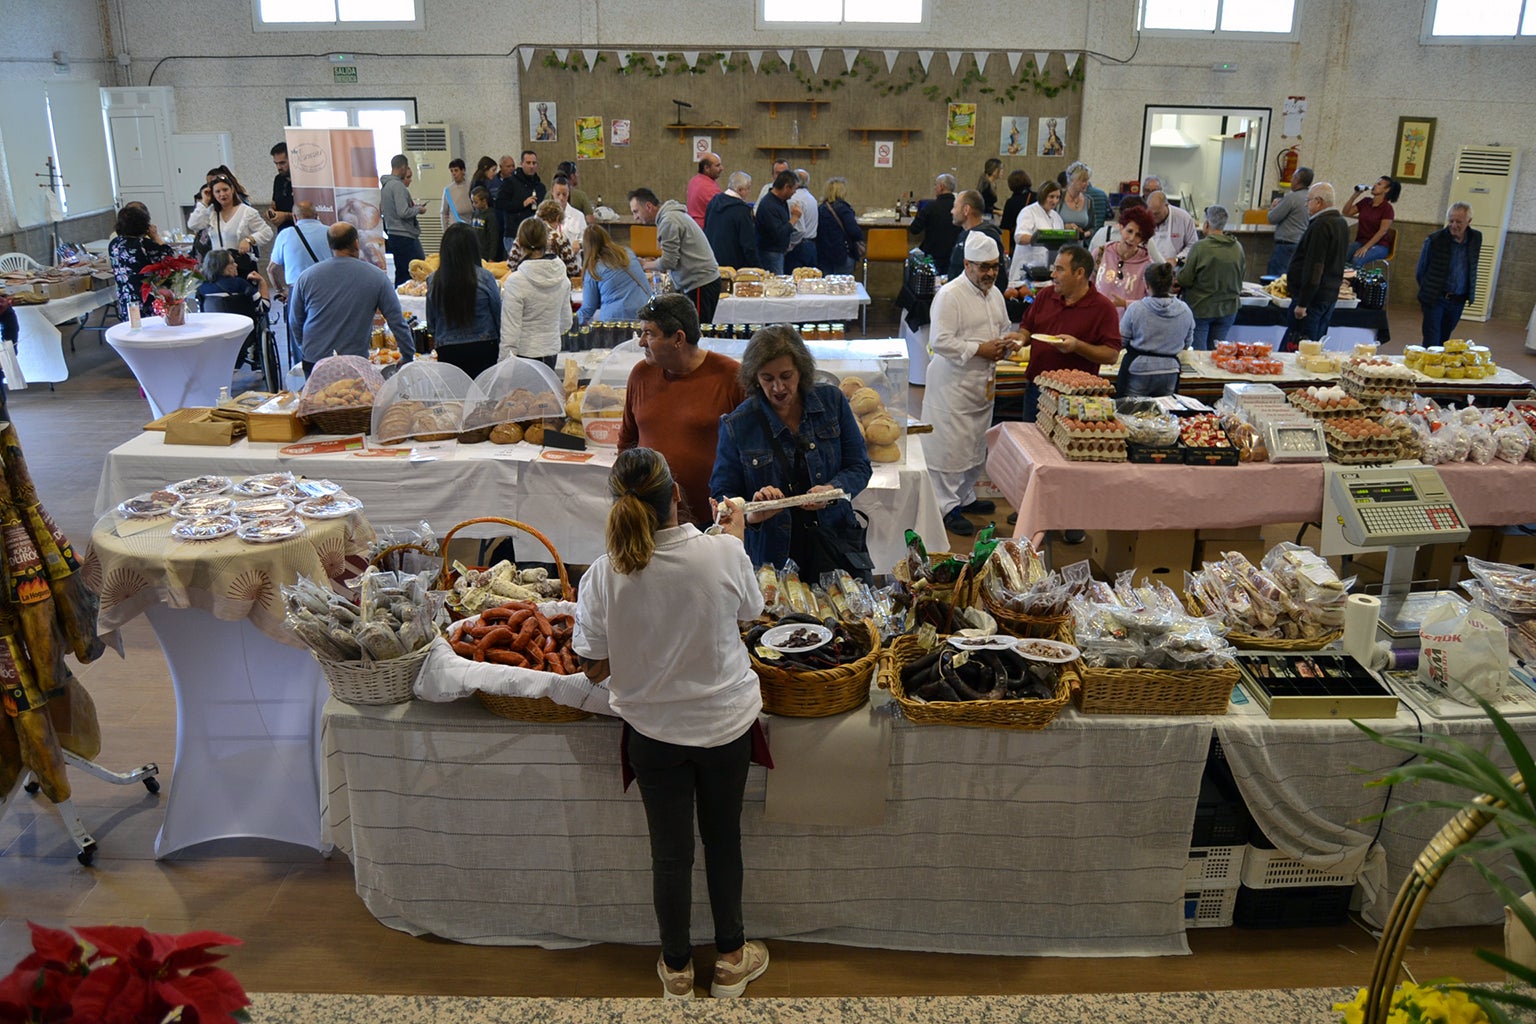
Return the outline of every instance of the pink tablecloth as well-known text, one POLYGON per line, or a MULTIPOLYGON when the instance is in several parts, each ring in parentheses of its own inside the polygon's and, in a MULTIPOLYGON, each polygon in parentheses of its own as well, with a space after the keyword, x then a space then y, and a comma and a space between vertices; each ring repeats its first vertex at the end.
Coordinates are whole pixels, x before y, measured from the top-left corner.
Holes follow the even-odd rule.
MULTIPOLYGON (((1318 521, 1321 514, 1324 475, 1321 464, 1246 464, 1233 467, 1203 467, 1067 461, 1034 424, 1004 423, 989 431, 988 477, 1020 511, 1015 536, 1030 537, 1051 529, 1169 530, 1229 528, 1277 523, 1318 521)), ((1496 463, 1485 466, 1468 463, 1437 466, 1469 526, 1510 525, 1536 521, 1536 462, 1496 463)))

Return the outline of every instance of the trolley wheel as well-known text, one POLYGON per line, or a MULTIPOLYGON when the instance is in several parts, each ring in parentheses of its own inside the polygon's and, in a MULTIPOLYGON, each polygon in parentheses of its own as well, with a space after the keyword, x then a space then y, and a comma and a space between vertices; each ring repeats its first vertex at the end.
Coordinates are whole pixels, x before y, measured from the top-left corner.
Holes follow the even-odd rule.
POLYGON ((25 784, 24 788, 26 793, 30 796, 35 796, 40 790, 40 783, 36 779, 25 784))
POLYGON ((150 776, 146 776, 142 781, 147 791, 152 795, 157 795, 160 791, 161 786, 157 778, 150 776))
POLYGON ((95 841, 90 841, 77 855, 77 859, 80 864, 87 867, 92 866, 97 850, 97 845, 95 841))

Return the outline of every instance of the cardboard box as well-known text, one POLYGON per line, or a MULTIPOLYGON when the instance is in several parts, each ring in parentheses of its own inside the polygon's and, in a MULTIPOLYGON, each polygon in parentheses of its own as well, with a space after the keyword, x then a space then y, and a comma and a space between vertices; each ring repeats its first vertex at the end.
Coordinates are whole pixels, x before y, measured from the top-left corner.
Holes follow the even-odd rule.
POLYGON ((1489 556, 1489 560, 1530 568, 1536 568, 1536 529, 1529 527, 1511 526, 1495 530, 1489 556))
POLYGON ((1202 530, 1202 537, 1196 541, 1194 564, 1198 566, 1206 562, 1218 561, 1228 552, 1239 552, 1257 567, 1270 547, 1261 539, 1247 540, 1219 540, 1204 539, 1202 530))
POLYGON ((300 395, 295 393, 285 392, 274 396, 254 409, 245 412, 245 419, 248 439, 254 442, 291 442, 303 437, 308 431, 307 425, 299 418, 296 412, 300 395))
POLYGON ((1144 576, 1167 585, 1176 592, 1183 594, 1185 571, 1192 568, 1195 544, 1195 531, 1110 531, 1101 533, 1096 531, 1094 535, 1094 558, 1112 578, 1125 570, 1133 570, 1137 580, 1144 576))
POLYGON ((92 278, 88 275, 77 275, 62 280, 45 282, 36 286, 38 291, 49 299, 63 298, 90 291, 92 286, 92 278))
POLYGON ((244 425, 237 420, 215 418, 213 410, 200 410, 202 415, 171 421, 166 428, 165 444, 211 446, 228 446, 244 434, 244 425))
POLYGON ((1256 542, 1261 540, 1263 536, 1263 526, 1252 526, 1251 527, 1200 529, 1196 531, 1196 541, 1227 541, 1256 542))

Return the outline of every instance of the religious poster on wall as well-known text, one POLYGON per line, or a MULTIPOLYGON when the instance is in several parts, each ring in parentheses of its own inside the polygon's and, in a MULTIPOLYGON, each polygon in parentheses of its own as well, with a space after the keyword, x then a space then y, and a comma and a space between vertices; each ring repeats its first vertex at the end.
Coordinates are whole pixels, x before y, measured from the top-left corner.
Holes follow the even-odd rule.
POLYGON ((946 144, 950 146, 975 146, 976 103, 952 103, 948 105, 947 116, 946 144))
POLYGON ((603 118, 599 116, 576 117, 575 126, 577 143, 576 148, 576 160, 601 160, 605 158, 603 130, 603 118))
POLYGON ((1068 129, 1068 117, 1049 117, 1044 119, 1039 126, 1039 144, 1037 153, 1041 156, 1064 156, 1066 152, 1065 140, 1068 129))
POLYGON ((342 221, 352 224, 358 231, 361 257, 381 268, 385 267, 384 233, 378 201, 380 192, 374 145, 374 132, 370 129, 322 129, 286 128, 285 132, 295 202, 312 202, 319 221, 327 225, 342 221))
POLYGON ((530 142, 558 142, 557 115, 557 104, 552 101, 537 101, 529 104, 530 142))
POLYGON ((610 125, 610 141, 613 146, 626 146, 630 145, 631 129, 631 121, 627 119, 613 119, 610 125))
POLYGON ((1029 117, 1013 115, 1002 117, 998 156, 1013 156, 1028 155, 1028 139, 1029 117))
POLYGON ((879 168, 894 168, 894 140, 875 140, 874 145, 874 167, 879 168))

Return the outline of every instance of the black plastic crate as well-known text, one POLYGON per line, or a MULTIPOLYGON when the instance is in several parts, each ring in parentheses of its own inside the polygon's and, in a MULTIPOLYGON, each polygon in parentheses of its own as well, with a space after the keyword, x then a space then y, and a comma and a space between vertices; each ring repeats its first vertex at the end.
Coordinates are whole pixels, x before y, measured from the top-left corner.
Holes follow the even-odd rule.
POLYGON ((1253 829, 1252 820, 1242 800, 1232 800, 1208 773, 1202 778, 1200 797, 1197 806, 1191 842, 1192 848, 1244 845, 1253 829))
POLYGON ((1238 891, 1233 919, 1235 926, 1255 929, 1329 926, 1345 923, 1354 886, 1292 886, 1257 890, 1243 885, 1238 891))

